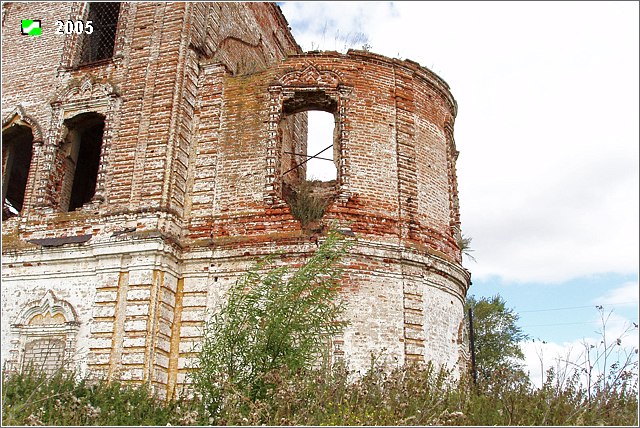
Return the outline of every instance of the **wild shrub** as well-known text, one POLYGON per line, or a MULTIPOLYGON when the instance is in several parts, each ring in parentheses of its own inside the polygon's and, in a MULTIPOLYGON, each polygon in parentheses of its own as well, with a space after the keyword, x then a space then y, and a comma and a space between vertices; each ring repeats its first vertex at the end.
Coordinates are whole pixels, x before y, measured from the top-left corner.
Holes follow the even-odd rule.
POLYGON ((216 416, 222 407, 228 408, 230 400, 246 414, 246 402, 234 402, 236 396, 251 401, 267 397, 275 384, 272 373, 288 378, 303 374, 314 365, 328 349, 330 337, 341 332, 345 324, 339 318, 344 308, 339 298, 339 281, 343 275, 339 262, 348 245, 347 241, 333 230, 305 264, 294 270, 284 266, 275 266, 275 255, 267 257, 251 269, 227 291, 225 303, 204 325, 203 337, 197 357, 197 363, 191 374, 195 390, 199 393, 211 414, 216 416))
POLYGON ((197 400, 178 399, 167 402, 156 398, 145 385, 125 385, 118 382, 107 382, 103 380, 90 380, 86 378, 78 378, 75 373, 59 370, 52 374, 33 369, 26 369, 20 372, 8 373, 3 371, 2 380, 2 425, 75 425, 124 426, 147 425, 196 425, 205 422, 197 400))

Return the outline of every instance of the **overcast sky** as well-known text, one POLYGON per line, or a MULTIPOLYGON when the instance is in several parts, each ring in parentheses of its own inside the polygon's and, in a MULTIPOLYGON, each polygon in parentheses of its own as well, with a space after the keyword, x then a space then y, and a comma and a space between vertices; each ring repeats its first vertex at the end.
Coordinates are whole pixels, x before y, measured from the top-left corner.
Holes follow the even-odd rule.
MULTIPOLYGON (((454 136, 460 154, 457 166, 463 233, 471 238, 477 264, 467 259, 464 264, 473 273, 470 293, 480 296, 500 293, 510 306, 522 312, 521 321, 531 335, 541 337, 560 350, 594 334, 599 316, 593 305, 602 304, 613 311, 611 327, 621 330, 625 322, 638 322, 639 203, 639 97, 639 3, 633 2, 290 2, 279 3, 302 49, 339 50, 369 45, 371 51, 391 57, 412 59, 440 75, 450 86, 459 107, 454 136)), ((530 362, 537 359, 531 342, 526 346, 530 362)), ((630 340, 637 346, 637 329, 630 340)))

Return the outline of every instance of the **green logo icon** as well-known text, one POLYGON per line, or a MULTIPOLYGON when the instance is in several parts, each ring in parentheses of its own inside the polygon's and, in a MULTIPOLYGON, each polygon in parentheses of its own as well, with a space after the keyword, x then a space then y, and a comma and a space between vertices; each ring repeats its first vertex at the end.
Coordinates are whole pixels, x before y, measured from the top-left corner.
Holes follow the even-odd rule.
POLYGON ((21 30, 21 34, 23 35, 36 36, 40 36, 42 33, 41 24, 41 20, 22 20, 21 30))

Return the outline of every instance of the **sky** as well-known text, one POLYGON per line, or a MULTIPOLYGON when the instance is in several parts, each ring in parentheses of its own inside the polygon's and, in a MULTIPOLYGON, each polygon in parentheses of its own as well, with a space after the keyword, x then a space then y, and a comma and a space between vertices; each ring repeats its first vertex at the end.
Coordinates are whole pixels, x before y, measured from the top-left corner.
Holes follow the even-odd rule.
MULTIPOLYGON (((458 104, 454 135, 459 155, 457 166, 463 235, 471 237, 474 261, 466 257, 463 264, 473 273, 470 293, 479 298, 499 294, 520 317, 519 326, 532 338, 523 344, 527 367, 535 384, 556 358, 579 353, 586 343, 599 343, 603 315, 605 319, 608 339, 622 337, 625 349, 638 348, 638 299, 639 217, 639 2, 402 2, 284 2, 279 4, 302 50, 338 50, 369 48, 373 52, 393 58, 410 59, 434 71, 448 83, 458 104)), ((328 127, 312 116, 309 134, 316 134, 311 126, 328 127)))

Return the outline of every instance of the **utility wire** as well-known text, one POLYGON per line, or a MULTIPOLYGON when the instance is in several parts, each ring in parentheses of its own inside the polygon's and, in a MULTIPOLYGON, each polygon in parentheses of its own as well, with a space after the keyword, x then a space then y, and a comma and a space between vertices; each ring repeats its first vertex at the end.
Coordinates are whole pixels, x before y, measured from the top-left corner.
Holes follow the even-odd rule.
POLYGON ((544 324, 528 325, 520 326, 521 328, 528 327, 549 327, 553 326, 570 325, 577 325, 592 324, 596 323, 591 321, 589 322, 578 322, 564 323, 548 324, 544 324))
POLYGON ((619 303, 611 303, 604 305, 595 305, 597 304, 583 306, 567 307, 559 308, 541 309, 533 310, 529 310, 515 311, 518 313, 524 313, 539 312, 552 311, 567 310, 572 309, 595 308, 599 306, 614 306, 627 305, 630 303, 628 302, 623 302, 619 303))
MULTIPOLYGON (((518 314, 523 313, 545 312, 552 311, 558 311, 575 309, 594 308, 604 306, 613 306, 628 305, 628 302, 621 302, 619 303, 611 303, 604 305, 590 305, 558 308, 542 309, 533 310, 517 311, 518 314)), ((594 324, 595 321, 588 321, 586 322, 579 322, 557 323, 544 324, 526 325, 520 326, 521 328, 530 327, 550 327, 568 325, 581 325, 594 324)))

